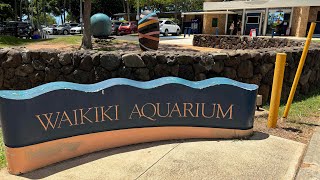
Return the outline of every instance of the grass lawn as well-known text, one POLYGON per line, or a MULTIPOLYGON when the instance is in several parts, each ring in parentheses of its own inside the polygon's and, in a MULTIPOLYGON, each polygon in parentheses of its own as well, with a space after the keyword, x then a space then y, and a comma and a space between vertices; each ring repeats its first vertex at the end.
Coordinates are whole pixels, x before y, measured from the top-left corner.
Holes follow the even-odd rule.
MULTIPOLYGON (((319 119, 319 124, 320 122, 320 90, 314 92, 311 96, 302 98, 294 103, 291 107, 289 114, 288 119, 293 121, 302 119, 304 117, 314 117, 319 119)), ((279 115, 281 115, 282 117, 285 108, 285 104, 282 104, 280 107, 279 111, 279 115)))
MULTIPOLYGON (((289 112, 288 119, 290 121, 295 121, 303 119, 301 118, 309 117, 318 118, 320 124, 320 90, 318 90, 314 92, 307 96, 301 96, 295 97, 294 102, 291 107, 289 112)), ((284 110, 285 110, 286 102, 282 102, 280 106, 279 112, 279 116, 282 117, 284 110)), ((269 105, 264 107, 265 109, 269 109, 269 105)))
POLYGON ((32 43, 33 44, 48 44, 48 43, 53 44, 57 44, 76 45, 80 45, 82 38, 82 36, 68 36, 60 37, 52 39, 35 40, 27 39, 23 39, 10 36, 0 36, 0 48, 10 47, 15 46, 24 46, 32 43))
POLYGON ((0 36, 0 48, 3 48, 13 46, 20 46, 28 44, 33 42, 37 42, 35 40, 25 39, 18 38, 10 36, 0 36))

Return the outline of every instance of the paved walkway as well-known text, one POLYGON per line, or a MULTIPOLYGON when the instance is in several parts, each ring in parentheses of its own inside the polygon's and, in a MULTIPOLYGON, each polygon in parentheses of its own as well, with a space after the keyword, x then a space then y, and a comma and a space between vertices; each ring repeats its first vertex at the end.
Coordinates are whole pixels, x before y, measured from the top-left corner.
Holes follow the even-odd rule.
POLYGON ((308 148, 305 156, 302 162, 302 163, 301 167, 297 176, 297 180, 312 179, 317 180, 315 179, 320 179, 320 127, 318 127, 314 133, 308 146, 308 148))
POLYGON ((47 167, 19 177, 8 174, 5 169, 1 170, 0 175, 0 180, 13 179, 39 179, 41 178, 58 180, 63 179, 154 179, 240 179, 292 179, 295 175, 296 169, 305 147, 305 145, 300 143, 261 133, 257 133, 249 140, 194 140, 155 142, 129 146, 95 153, 70 160, 47 167))

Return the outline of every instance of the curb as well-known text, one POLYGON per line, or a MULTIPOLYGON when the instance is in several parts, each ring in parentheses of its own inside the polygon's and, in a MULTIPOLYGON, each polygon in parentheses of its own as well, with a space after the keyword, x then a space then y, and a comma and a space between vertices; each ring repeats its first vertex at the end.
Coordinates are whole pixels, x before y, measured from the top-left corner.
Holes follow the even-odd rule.
POLYGON ((307 148, 306 153, 302 161, 302 163, 296 177, 297 180, 308 179, 320 179, 320 128, 316 128, 316 129, 311 139, 307 148))

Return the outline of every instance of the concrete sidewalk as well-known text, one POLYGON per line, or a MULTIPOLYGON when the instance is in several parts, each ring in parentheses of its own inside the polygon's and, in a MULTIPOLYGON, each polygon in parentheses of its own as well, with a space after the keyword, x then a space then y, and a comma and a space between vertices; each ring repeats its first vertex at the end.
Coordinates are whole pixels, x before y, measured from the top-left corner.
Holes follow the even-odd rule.
POLYGON ((228 179, 293 179, 295 175, 299 162, 306 145, 297 142, 256 132, 249 140, 197 140, 171 141, 148 143, 107 150, 95 153, 59 163, 24 175, 18 176, 9 175, 4 168, 0 174, 0 179, 39 179, 43 178, 48 179, 123 179, 228 179))
POLYGON ((310 141, 308 146, 307 151, 301 165, 301 167, 297 176, 297 180, 310 179, 320 179, 320 128, 318 127, 314 133, 310 141))

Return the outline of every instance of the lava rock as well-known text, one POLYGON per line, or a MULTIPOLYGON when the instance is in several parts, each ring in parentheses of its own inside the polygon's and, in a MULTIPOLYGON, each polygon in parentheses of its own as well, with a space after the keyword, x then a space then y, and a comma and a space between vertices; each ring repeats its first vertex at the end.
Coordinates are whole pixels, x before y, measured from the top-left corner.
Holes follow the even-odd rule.
POLYGON ((10 50, 7 54, 7 60, 2 63, 2 67, 7 68, 15 68, 19 66, 22 62, 22 57, 21 55, 18 51, 14 50, 10 50))
POLYGON ((29 74, 33 73, 34 69, 32 65, 28 64, 24 64, 20 66, 15 70, 15 75, 24 77, 28 75, 29 74))
POLYGON ((64 65, 68 65, 72 63, 72 55, 69 53, 61 53, 59 56, 59 60, 60 64, 64 66, 64 65))
POLYGON ((39 60, 33 60, 32 62, 32 66, 33 66, 35 70, 45 70, 46 66, 45 63, 39 60))
POLYGON ((134 73, 134 76, 139 80, 147 81, 150 80, 149 71, 149 69, 145 68, 141 68, 137 69, 134 73))
POLYGON ((144 62, 140 56, 136 54, 132 54, 134 53, 130 54, 126 54, 122 56, 123 61, 126 67, 130 67, 137 68, 146 67, 145 63, 144 62))
POLYGON ((59 70, 52 67, 46 67, 45 70, 45 82, 54 82, 60 74, 60 71, 59 70))
POLYGON ((238 77, 243 78, 249 78, 253 77, 253 65, 251 61, 247 60, 243 61, 242 61, 239 66, 237 70, 238 74, 237 73, 238 77))
POLYGON ((94 65, 93 66, 93 62, 92 59, 90 55, 85 55, 81 61, 79 68, 80 69, 86 71, 91 71, 94 65))
POLYGON ((193 69, 191 65, 180 65, 179 68, 179 77, 183 78, 184 79, 190 80, 194 80, 194 73, 193 69))
POLYGON ((120 64, 121 64, 120 55, 114 54, 103 54, 100 58, 100 65, 107 70, 110 71, 117 70, 115 69, 119 68, 120 64))

